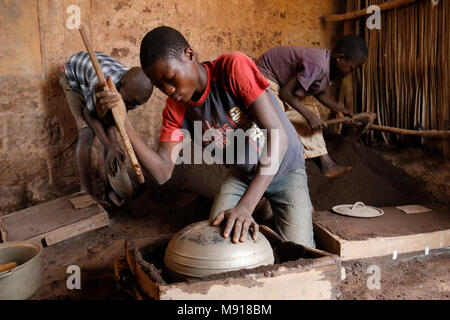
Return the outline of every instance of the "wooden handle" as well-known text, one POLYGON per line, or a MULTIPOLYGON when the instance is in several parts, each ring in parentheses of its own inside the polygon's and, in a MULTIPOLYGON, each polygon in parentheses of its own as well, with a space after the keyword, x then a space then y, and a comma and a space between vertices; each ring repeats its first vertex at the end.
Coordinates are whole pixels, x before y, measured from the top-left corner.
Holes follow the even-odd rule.
POLYGON ((376 118, 376 114, 374 113, 360 113, 358 114, 354 114, 352 118, 348 117, 331 119, 332 120, 327 120, 326 123, 328 125, 339 124, 351 119, 355 121, 357 121, 368 120, 368 121, 373 123, 376 118))
POLYGON ((386 132, 396 134, 417 136, 427 138, 450 138, 450 130, 415 130, 392 127, 377 125, 373 124, 376 117, 376 113, 368 113, 364 113, 354 114, 353 118, 347 117, 341 118, 337 118, 326 121, 327 125, 339 124, 351 119, 357 122, 366 119, 370 122, 368 123, 367 129, 378 131, 386 132))
MULTIPOLYGON (((341 21, 355 19, 364 16, 368 15, 367 8, 366 8, 356 11, 339 14, 328 15, 320 17, 321 21, 332 22, 341 21)), ((385 11, 394 9, 402 7, 409 5, 418 1, 419 0, 395 0, 391 1, 387 1, 378 5, 381 11, 385 11)))
MULTIPOLYGON (((142 171, 133 149, 124 125, 120 117, 119 111, 116 107, 111 109, 112 114, 114 119, 116 123, 117 128, 122 137, 125 148, 128 155, 132 164, 134 170, 140 183, 143 184, 145 181, 142 171)), ((108 77, 107 82, 108 86, 111 91, 117 92, 116 88, 110 77, 108 77)))
POLYGON ((97 75, 100 83, 101 83, 106 86, 106 80, 103 73, 100 65, 93 49, 90 43, 86 30, 85 30, 83 25, 81 25, 79 30, 86 48, 87 50, 93 65, 97 75))
POLYGON ((380 131, 385 132, 396 134, 417 136, 427 138, 450 138, 450 130, 415 130, 392 127, 377 125, 373 125, 369 128, 372 130, 380 131))
MULTIPOLYGON (((121 136, 127 153, 132 164, 134 170, 137 176, 139 183, 143 184, 145 181, 141 168, 136 157, 128 136, 124 126, 119 115, 117 108, 113 108, 111 111, 118 130, 121 136)), ((97 58, 88 38, 86 31, 82 25, 81 25, 79 29, 82 38, 91 60, 100 83, 106 85, 107 83, 97 58)), ((114 90, 116 86, 113 84, 114 90)))
POLYGON ((12 263, 8 263, 6 264, 0 265, 0 273, 3 272, 13 269, 18 266, 17 262, 10 262, 12 263))

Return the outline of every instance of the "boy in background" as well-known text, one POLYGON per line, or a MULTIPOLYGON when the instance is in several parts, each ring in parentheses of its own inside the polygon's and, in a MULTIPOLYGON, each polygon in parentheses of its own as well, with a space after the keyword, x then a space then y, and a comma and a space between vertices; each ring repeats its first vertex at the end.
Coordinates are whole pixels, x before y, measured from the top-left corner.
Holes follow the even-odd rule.
POLYGON ((259 58, 256 63, 260 71, 270 81, 270 87, 279 99, 280 104, 284 105, 288 117, 294 124, 305 149, 305 159, 319 158, 324 176, 334 178, 349 171, 351 167, 337 165, 328 154, 322 131, 327 125, 320 117, 318 106, 322 104, 337 113, 337 117, 353 116, 349 110, 335 101, 327 92, 331 82, 344 77, 363 65, 367 59, 368 51, 365 41, 361 37, 353 35, 346 35, 339 39, 338 43, 332 51, 299 46, 281 46, 270 49, 259 58))
MULTIPOLYGON (((76 153, 77 161, 80 177, 81 190, 91 195, 102 205, 109 205, 109 203, 93 195, 91 179, 91 148, 94 137, 98 137, 104 148, 104 154, 105 168, 108 175, 114 177, 125 159, 125 153, 117 141, 114 123, 111 115, 103 118, 104 114, 99 116, 96 111, 95 90, 102 90, 101 86, 106 84, 98 84, 98 79, 87 51, 82 51, 72 55, 59 71, 59 81, 62 87, 78 129, 78 139, 76 153)), ((102 53, 96 52, 97 59, 105 76, 111 78, 129 111, 147 102, 153 92, 153 86, 140 67, 136 67, 129 69, 113 58, 102 53)), ((108 194, 109 199, 116 205, 122 205, 122 200, 112 189, 108 194)))

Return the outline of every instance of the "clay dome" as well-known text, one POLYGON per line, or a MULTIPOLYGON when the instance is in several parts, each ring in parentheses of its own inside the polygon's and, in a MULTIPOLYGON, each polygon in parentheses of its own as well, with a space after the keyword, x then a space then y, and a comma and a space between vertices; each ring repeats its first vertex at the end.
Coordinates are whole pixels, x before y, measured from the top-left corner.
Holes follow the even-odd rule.
POLYGON ((166 249, 164 260, 165 265, 174 279, 180 280, 192 277, 196 278, 218 273, 246 268, 251 268, 274 263, 274 258, 273 251, 269 242, 262 233, 258 233, 257 239, 253 240, 249 232, 246 242, 233 243, 230 237, 224 238, 221 233, 223 227, 219 226, 213 226, 206 220, 189 225, 178 232, 171 240, 166 249))

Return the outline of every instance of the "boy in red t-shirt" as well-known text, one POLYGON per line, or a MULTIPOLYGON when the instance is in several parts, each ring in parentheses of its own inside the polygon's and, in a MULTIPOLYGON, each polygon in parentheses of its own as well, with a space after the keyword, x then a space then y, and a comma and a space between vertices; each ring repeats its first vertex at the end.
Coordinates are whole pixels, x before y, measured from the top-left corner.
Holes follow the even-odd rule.
MULTIPOLYGON (((149 32, 142 40, 140 54, 141 66, 154 85, 168 96, 163 113, 163 122, 157 151, 152 150, 136 133, 126 117, 124 121, 131 142, 144 171, 149 174, 160 184, 164 184, 171 177, 180 148, 189 135, 200 144, 204 161, 207 162, 206 152, 213 150, 209 156, 217 163, 224 163, 230 168, 228 176, 222 184, 211 209, 210 220, 214 226, 226 221, 223 237, 232 237, 233 242, 245 241, 250 229, 254 239, 259 229, 252 216, 254 209, 263 196, 271 202, 276 230, 283 238, 314 248, 311 209, 303 156, 303 147, 298 138, 294 128, 285 115, 275 96, 268 88, 269 84, 251 59, 243 53, 235 52, 219 56, 216 60, 202 63, 198 62, 191 47, 181 33, 169 27, 158 27, 149 32), (245 139, 239 137, 245 130, 245 139)), ((104 99, 114 100, 112 91, 97 94, 102 109, 114 107, 110 103, 103 103, 104 99)), ((120 97, 116 96, 117 105, 121 108, 120 97)))

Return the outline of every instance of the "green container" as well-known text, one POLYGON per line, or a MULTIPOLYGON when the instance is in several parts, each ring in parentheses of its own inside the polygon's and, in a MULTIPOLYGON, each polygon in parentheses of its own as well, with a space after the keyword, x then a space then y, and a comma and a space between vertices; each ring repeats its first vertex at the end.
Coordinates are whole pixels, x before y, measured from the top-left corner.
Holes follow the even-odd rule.
POLYGON ((31 298, 37 290, 41 287, 42 281, 40 258, 42 251, 42 247, 40 244, 32 242, 8 242, 4 243, 0 243, 0 265, 15 262, 19 265, 11 270, 5 271, 0 273, 0 300, 22 300, 31 298))

